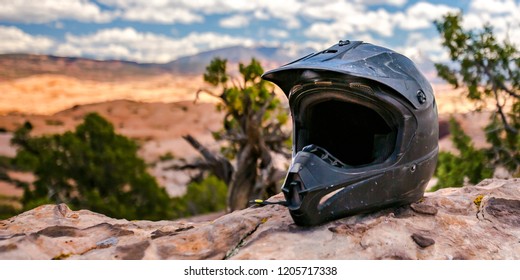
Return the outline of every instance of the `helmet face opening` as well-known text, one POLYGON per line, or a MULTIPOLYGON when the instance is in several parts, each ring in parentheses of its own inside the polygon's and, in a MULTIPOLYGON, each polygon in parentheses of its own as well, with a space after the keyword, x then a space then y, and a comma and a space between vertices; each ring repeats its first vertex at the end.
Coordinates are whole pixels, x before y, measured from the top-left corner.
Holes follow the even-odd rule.
POLYGON ((315 225, 350 215, 413 202, 421 198, 435 168, 438 150, 438 122, 433 91, 429 83, 409 59, 388 49, 360 42, 343 42, 325 50, 263 74, 263 78, 279 85, 288 97, 293 123, 293 159, 282 188, 291 216, 297 225, 315 225))
POLYGON ((322 96, 328 96, 327 98, 303 103, 295 116, 300 115, 298 119, 300 123, 295 129, 295 150, 300 151, 308 145, 315 145, 325 150, 339 160, 347 167, 356 167, 383 162, 392 154, 395 149, 398 128, 396 123, 386 121, 374 104, 366 100, 351 98, 357 96, 352 92, 350 100, 343 98, 344 92, 327 91, 327 89, 314 89, 322 96))

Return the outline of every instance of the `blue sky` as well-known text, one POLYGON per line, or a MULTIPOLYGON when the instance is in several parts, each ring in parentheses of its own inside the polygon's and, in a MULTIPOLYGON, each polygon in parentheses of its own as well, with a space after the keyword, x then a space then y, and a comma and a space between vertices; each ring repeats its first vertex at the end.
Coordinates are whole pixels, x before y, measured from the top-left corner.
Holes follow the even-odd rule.
POLYGON ((469 28, 479 28, 486 22, 491 23, 500 39, 508 38, 516 44, 520 43, 520 0, 470 0, 454 1, 378 0, 178 0, 0 0, 0 53, 31 53, 86 57, 100 59, 121 59, 142 62, 167 62, 183 56, 195 54, 202 51, 234 45, 252 46, 257 45, 282 47, 290 55, 307 48, 324 49, 341 39, 362 40, 382 45, 404 53, 418 63, 447 60, 447 54, 440 46, 439 36, 431 22, 447 12, 462 10, 465 16, 464 25, 469 28))

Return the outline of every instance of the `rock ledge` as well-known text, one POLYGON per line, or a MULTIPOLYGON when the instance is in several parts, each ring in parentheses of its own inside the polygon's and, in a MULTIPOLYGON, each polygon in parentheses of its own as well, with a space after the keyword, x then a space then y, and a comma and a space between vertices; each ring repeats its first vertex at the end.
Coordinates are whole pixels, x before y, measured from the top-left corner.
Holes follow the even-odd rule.
MULTIPOLYGON (((45 205, 0 222, 0 259, 520 259, 520 179, 501 180, 489 179, 471 187, 445 189, 432 193, 427 193, 421 201, 411 206, 388 209, 370 214, 353 216, 315 227, 308 228, 296 226, 285 208, 277 205, 250 208, 225 215, 211 222, 165 221, 129 221, 122 219, 114 219, 86 210, 72 211, 65 205, 45 205)), ((282 199, 281 195, 276 195, 273 200, 282 199)))

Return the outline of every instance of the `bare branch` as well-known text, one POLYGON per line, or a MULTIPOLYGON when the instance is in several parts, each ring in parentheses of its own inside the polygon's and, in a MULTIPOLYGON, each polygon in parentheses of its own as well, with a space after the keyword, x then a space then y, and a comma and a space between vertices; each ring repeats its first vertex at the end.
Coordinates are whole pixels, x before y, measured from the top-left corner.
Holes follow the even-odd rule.
POLYGON ((222 98, 222 95, 216 94, 210 90, 208 89, 200 88, 196 93, 196 94, 195 98, 194 103, 196 103, 201 93, 205 93, 211 96, 218 98, 222 98))
POLYGON ((193 137, 190 135, 186 135, 182 137, 191 145, 196 149, 197 149, 207 162, 210 168, 213 172, 215 176, 222 180, 227 184, 229 184, 231 180, 232 175, 234 171, 233 167, 229 161, 223 157, 216 155, 211 152, 204 146, 193 137))
POLYGON ((275 97, 274 95, 270 95, 269 99, 266 100, 265 103, 259 111, 261 117, 262 116, 263 116, 267 110, 268 107, 275 97))
POLYGON ((210 169, 210 165, 206 162, 198 161, 199 162, 190 163, 182 165, 172 165, 164 169, 167 170, 193 170, 195 169, 206 170, 210 169))
POLYGON ((221 136, 223 140, 226 140, 234 142, 246 142, 248 140, 246 136, 245 135, 240 133, 239 135, 238 133, 235 135, 223 135, 221 136))
POLYGON ((238 79, 235 78, 237 77, 231 77, 231 81, 234 87, 238 88, 242 90, 244 89, 245 83, 243 87, 242 83, 241 85, 240 82, 238 79))
POLYGON ((495 86, 493 86, 493 91, 496 103, 497 110, 500 116, 506 130, 511 133, 516 134, 514 135, 518 134, 518 130, 513 127, 509 124, 506 116, 504 112, 503 111, 503 107, 500 103, 498 94, 497 90, 495 86))
POLYGON ((513 91, 505 86, 504 83, 499 83, 498 85, 500 89, 504 91, 510 95, 511 96, 515 98, 520 99, 520 94, 518 94, 513 91))
POLYGON ((479 66, 481 66, 488 77, 489 80, 492 81, 495 92, 497 87, 502 90, 509 94, 509 95, 518 99, 520 99, 520 94, 515 93, 515 92, 510 89, 506 87, 504 83, 496 80, 495 77, 496 76, 492 74, 489 68, 489 66, 482 63, 480 63, 479 66))
POLYGON ((272 151, 276 153, 280 154, 286 158, 291 158, 292 156, 291 152, 289 152, 285 151, 282 147, 271 147, 272 151))

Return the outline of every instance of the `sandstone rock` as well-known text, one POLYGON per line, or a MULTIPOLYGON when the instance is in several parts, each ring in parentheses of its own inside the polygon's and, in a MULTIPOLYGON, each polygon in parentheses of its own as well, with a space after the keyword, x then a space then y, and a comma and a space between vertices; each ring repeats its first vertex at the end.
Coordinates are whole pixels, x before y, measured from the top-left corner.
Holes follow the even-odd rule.
POLYGON ((434 244, 435 244, 435 241, 431 238, 415 233, 410 237, 420 246, 420 247, 425 248, 434 244))
POLYGON ((438 211, 435 207, 422 203, 412 203, 410 206, 415 212, 430 215, 436 215, 438 211))
MULTIPOLYGON (((353 216, 315 227, 300 227, 294 224, 286 208, 276 205, 253 207, 222 216, 211 222, 181 221, 131 221, 110 218, 87 210, 72 211, 65 205, 45 205, 0 222, 0 259, 520 259, 520 179, 486 180, 476 186, 454 189, 445 189, 432 193, 426 193, 422 201, 414 205, 388 209, 373 213, 353 216)), ((283 196, 277 195, 270 200, 281 200, 283 196)))

